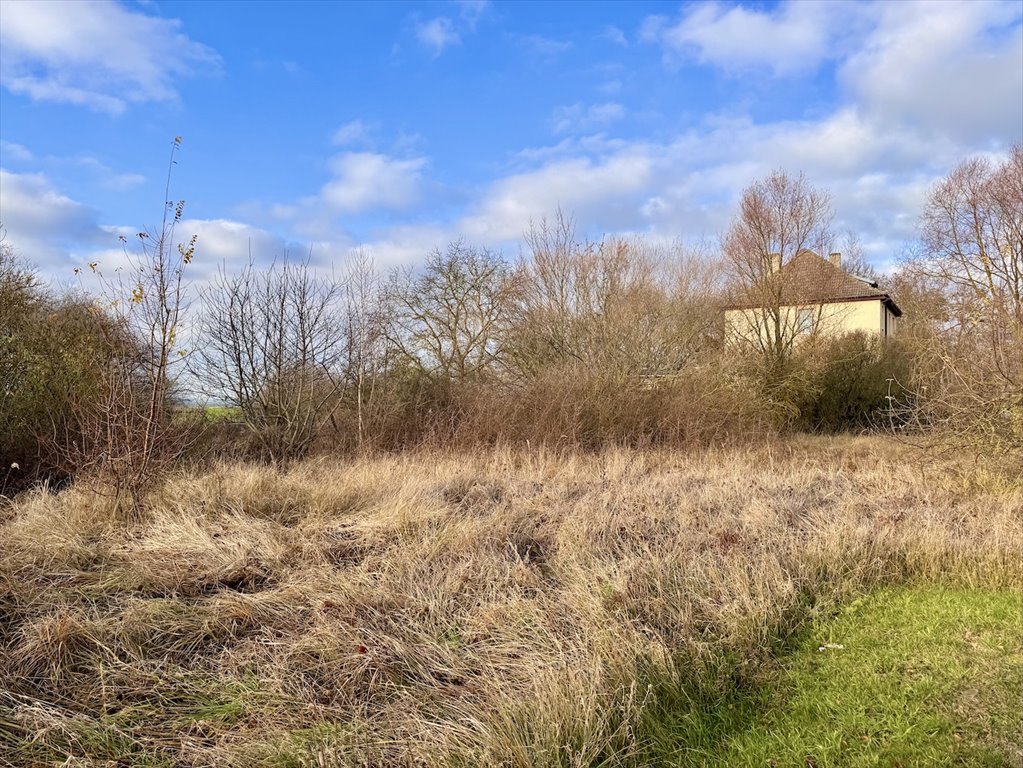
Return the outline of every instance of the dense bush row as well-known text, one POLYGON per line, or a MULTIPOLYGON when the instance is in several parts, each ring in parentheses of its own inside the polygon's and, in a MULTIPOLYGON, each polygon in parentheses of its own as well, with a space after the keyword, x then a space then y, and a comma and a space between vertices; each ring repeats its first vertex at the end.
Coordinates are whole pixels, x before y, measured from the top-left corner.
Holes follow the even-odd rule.
MULTIPOLYGON (((350 284, 323 282, 302 265, 282 264, 244 276, 249 300, 273 290, 285 308, 274 318, 258 317, 220 299, 238 294, 238 283, 215 285, 207 291, 198 352, 179 373, 179 392, 189 387, 227 400, 229 407, 203 409, 195 394, 167 410, 165 418, 190 432, 184 456, 203 457, 215 453, 284 462, 317 451, 395 450, 423 444, 464 445, 505 443, 558 444, 595 448, 606 445, 701 444, 747 440, 787 430, 836 431, 870 426, 886 403, 889 380, 903 375, 904 361, 896 347, 860 336, 809 344, 786 360, 783 370, 723 345, 711 262, 698 262, 682 251, 654 254, 634 242, 616 245, 610 264, 607 244, 574 250, 565 262, 576 295, 559 307, 541 305, 535 264, 508 265, 493 254, 459 245, 432 257, 418 275, 395 274, 385 281, 373 277, 371 302, 351 304, 350 284), (247 320, 233 325, 249 334, 210 342, 207 333, 228 326, 222 311, 247 320), (583 303, 583 269, 600 270, 601 293, 583 303), (484 329, 481 294, 493 294, 494 321, 484 329), (314 293, 320 302, 315 318, 308 311, 314 293), (245 348, 251 358, 230 368, 245 348), (306 305, 292 303, 304 294, 306 305)), ((60 482, 98 464, 106 445, 95 432, 109 429, 98 416, 115 392, 130 390, 132 368, 124 362, 146 346, 86 297, 58 296, 38 282, 6 251, 0 281, 4 293, 0 361, 4 390, 0 452, 5 462, 4 488, 9 491, 35 481, 60 482)))

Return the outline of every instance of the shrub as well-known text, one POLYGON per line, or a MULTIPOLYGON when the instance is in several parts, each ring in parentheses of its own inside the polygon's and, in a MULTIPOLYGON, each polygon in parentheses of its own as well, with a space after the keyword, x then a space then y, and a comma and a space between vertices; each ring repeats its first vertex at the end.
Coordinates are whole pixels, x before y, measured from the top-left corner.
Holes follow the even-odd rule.
POLYGON ((689 446, 757 437, 774 431, 743 379, 734 375, 729 360, 721 359, 673 375, 651 376, 611 374, 572 364, 562 364, 525 380, 453 383, 428 382, 414 376, 392 378, 390 390, 377 400, 378 408, 368 426, 379 447, 393 448, 428 443, 455 446, 515 444, 575 446, 591 449, 612 445, 644 446, 662 444, 689 446), (388 401, 393 405, 389 412, 378 404, 388 401))
POLYGON ((112 320, 85 299, 71 296, 55 297, 37 281, 31 271, 18 262, 9 249, 0 254, 0 422, 5 426, 0 432, 0 493, 8 494, 36 482, 60 483, 74 476, 80 468, 85 428, 83 414, 101 401, 106 377, 105 362, 114 339, 124 340, 112 320))
POLYGON ((853 333, 841 337, 821 340, 783 359, 745 358, 740 373, 748 382, 747 397, 759 398, 761 406, 778 429, 828 433, 868 428, 890 418, 891 404, 905 395, 901 383, 907 380, 910 367, 910 355, 903 346, 892 340, 884 340, 862 333, 853 333))
POLYGON ((906 350, 895 341, 878 339, 858 332, 828 342, 810 364, 814 395, 800 413, 799 424, 802 428, 817 432, 833 432, 868 427, 877 423, 890 405, 889 397, 902 397, 902 388, 899 383, 907 380, 910 362, 906 350))
MULTIPOLYGON (((114 317, 99 303, 79 294, 56 294, 44 286, 7 249, 0 258, 0 425, 0 493, 10 494, 36 483, 61 485, 88 472, 107 479, 122 477, 131 467, 137 434, 146 420, 157 418, 174 438, 192 430, 194 424, 177 419, 169 408, 154 417, 149 411, 153 380, 145 374, 151 355, 123 318, 114 317)), ((115 479, 111 488, 116 492, 123 490, 115 479)))

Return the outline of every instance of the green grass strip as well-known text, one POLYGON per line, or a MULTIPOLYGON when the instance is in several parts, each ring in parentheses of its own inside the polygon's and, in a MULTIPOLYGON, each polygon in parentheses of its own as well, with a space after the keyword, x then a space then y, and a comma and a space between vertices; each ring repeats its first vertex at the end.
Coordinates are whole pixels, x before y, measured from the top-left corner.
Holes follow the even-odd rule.
POLYGON ((828 768, 939 766, 1023 767, 1023 593, 930 587, 884 589, 848 604, 836 618, 815 622, 757 692, 721 702, 714 712, 679 717, 677 750, 667 762, 675 765, 828 768))

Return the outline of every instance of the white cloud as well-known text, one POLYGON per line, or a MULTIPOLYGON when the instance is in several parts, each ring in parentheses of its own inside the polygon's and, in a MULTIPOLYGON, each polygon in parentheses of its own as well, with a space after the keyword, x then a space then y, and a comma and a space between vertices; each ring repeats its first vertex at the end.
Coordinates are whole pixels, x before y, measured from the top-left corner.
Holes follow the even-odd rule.
POLYGON ((900 126, 910 123, 928 133, 945 133, 973 141, 994 131, 1019 137, 1023 134, 1023 6, 1016 0, 966 0, 851 3, 840 0, 785 0, 773 6, 749 6, 713 1, 687 5, 677 20, 652 15, 644 21, 641 38, 662 44, 667 64, 688 58, 732 74, 767 70, 778 77, 815 71, 824 60, 837 62, 839 82, 858 106, 878 121, 900 126))
POLYGON ((220 264, 237 265, 246 263, 250 256, 256 263, 265 263, 283 255, 288 249, 288 242, 278 235, 248 224, 228 219, 184 219, 176 226, 176 234, 183 240, 195 235, 197 239, 196 260, 192 262, 208 269, 220 264))
POLYGON ((356 119, 342 125, 335 131, 332 137, 332 144, 339 146, 345 146, 364 142, 368 140, 370 132, 368 127, 361 119, 356 119))
POLYGON ((878 21, 859 49, 842 64, 839 79, 874 118, 889 125, 913 125, 928 133, 946 133, 972 142, 994 133, 1023 137, 1023 3, 1001 2, 890 3, 878 6, 878 21))
POLYGON ((419 197, 423 171, 429 161, 424 157, 400 159, 373 152, 349 152, 340 154, 331 159, 330 166, 334 178, 321 189, 320 198, 333 211, 344 213, 355 213, 375 209, 397 209, 405 207, 417 201, 419 197))
POLYGON ((612 79, 604 82, 597 86, 597 90, 602 93, 608 95, 615 95, 621 93, 623 86, 621 79, 612 79))
POLYGON ((147 180, 144 175, 136 173, 118 173, 113 175, 101 182, 105 187, 116 190, 126 190, 134 188, 143 184, 147 180))
POLYGON ((593 237, 608 233, 642 233, 655 238, 713 239, 727 227, 742 189, 775 169, 806 173, 811 183, 832 193, 838 231, 851 229, 861 236, 866 255, 879 267, 891 267, 904 244, 916 237, 916 223, 930 185, 976 148, 950 136, 922 134, 916 126, 890 126, 868 111, 850 104, 822 117, 759 123, 747 118, 709 116, 697 125, 663 141, 630 141, 602 135, 570 136, 551 145, 525 149, 514 156, 516 170, 481 187, 477 201, 460 215, 415 226, 396 227, 378 232, 369 240, 393 261, 416 261, 431 247, 461 236, 484 246, 514 248, 531 222, 554 213, 559 207, 576 217, 580 231, 593 237))
POLYGON ((182 32, 180 22, 136 12, 108 0, 69 2, 27 2, 23 0, 4 0, 0 42, 4 51, 0 68, 0 82, 9 90, 34 100, 67 103, 116 114, 123 112, 129 104, 174 99, 177 95, 175 80, 200 68, 207 70, 219 68, 219 56, 208 47, 192 40, 182 32))
POLYGON ((11 160, 21 164, 31 164, 38 174, 47 170, 77 168, 86 169, 94 181, 102 188, 114 190, 127 190, 143 184, 147 180, 144 175, 132 172, 122 172, 114 170, 98 159, 90 155, 80 154, 72 156, 38 155, 25 146, 0 139, 0 152, 4 160, 11 160))
POLYGON ((399 225, 376 233, 358 247, 371 256, 378 268, 386 269, 396 266, 414 264, 422 261, 429 251, 435 248, 442 248, 448 243, 459 237, 452 226, 438 223, 422 225, 399 225))
POLYGON ((424 22, 417 23, 415 29, 416 38, 429 50, 436 59, 446 48, 461 43, 461 37, 451 19, 447 17, 439 16, 424 22))
POLYGON ((19 162, 31 162, 34 158, 33 153, 26 147, 20 144, 0 139, 0 159, 12 159, 19 162))
POLYGON ((472 30, 474 30, 479 21, 486 15, 490 7, 490 0, 457 0, 457 4, 459 8, 459 15, 466 25, 472 30))
MULTIPOLYGON (((39 191, 41 183, 47 185, 51 184, 43 172, 55 172, 58 176, 70 170, 79 176, 77 169, 83 169, 88 172, 89 179, 104 189, 111 189, 121 191, 134 188, 146 182, 143 174, 116 171, 90 155, 84 154, 65 156, 50 154, 36 154, 29 147, 0 139, 0 154, 3 160, 32 167, 34 174, 22 174, 19 179, 35 179, 35 188, 39 191)), ((26 189, 23 182, 15 182, 15 197, 26 189)))
POLYGON ((468 237, 487 243, 518 240, 531 221, 552 214, 558 207, 578 215, 588 222, 593 221, 592 212, 600 210, 603 226, 614 227, 629 218, 629 211, 636 209, 635 196, 650 184, 653 174, 652 158, 641 146, 597 159, 578 157, 552 161, 535 170, 517 174, 496 181, 486 192, 476 210, 459 222, 458 231, 468 237))
MULTIPOLYGON (((889 258, 904 240, 912 238, 927 187, 964 156, 961 145, 940 139, 923 143, 914 131, 883 126, 849 108, 822 119, 758 124, 746 119, 712 120, 675 138, 670 144, 657 147, 659 176, 653 190, 658 199, 647 209, 651 229, 714 235, 724 230, 734 211, 735 203, 742 188, 776 168, 792 172, 804 171, 811 183, 831 192, 839 229, 851 228, 865 236, 875 233, 874 243, 883 243, 889 258)), ((867 252, 878 259, 886 254, 867 252)))
POLYGON ((847 2, 818 0, 785 0, 776 6, 759 8, 715 2, 703 2, 687 6, 681 18, 675 24, 662 16, 647 17, 640 34, 645 40, 661 42, 665 46, 667 58, 686 57, 730 71, 739 72, 754 68, 766 68, 780 76, 813 69, 825 58, 836 57, 839 52, 838 38, 852 30, 862 9, 847 2))
POLYGON ((184 242, 193 235, 197 236, 195 257, 189 266, 187 275, 190 283, 197 287, 202 287, 211 280, 222 266, 229 273, 240 269, 251 260, 255 264, 264 266, 286 257, 301 260, 309 258, 312 267, 329 270, 333 259, 347 248, 347 243, 311 243, 299 242, 282 235, 244 222, 230 219, 185 219, 177 224, 175 231, 176 239, 184 242))
POLYGON ((555 109, 552 118, 552 128, 555 133, 564 133, 575 131, 586 130, 607 125, 623 118, 626 112, 625 108, 622 104, 615 102, 598 103, 587 107, 580 103, 562 106, 555 109))
POLYGON ((423 21, 418 19, 414 25, 414 33, 419 42, 431 52, 433 58, 439 57, 447 48, 461 44, 463 36, 474 33, 480 21, 490 9, 490 0, 456 0, 455 4, 458 12, 455 17, 439 16, 423 21))
POLYGON ((88 156, 81 156, 67 159, 51 157, 46 158, 57 163, 68 162, 90 170, 95 176, 99 185, 107 189, 120 190, 125 190, 133 188, 145 183, 146 178, 143 174, 128 172, 119 172, 115 171, 94 157, 88 156))
MULTIPOLYGON (((6 231, 7 240, 19 255, 38 267, 44 275, 63 281, 70 281, 76 268, 95 261, 103 275, 111 276, 126 264, 125 249, 134 254, 138 226, 100 224, 96 211, 61 192, 42 174, 19 174, 0 169, 0 221, 6 231), (126 237, 127 245, 121 245, 120 236, 126 237)), ((189 280, 201 285, 211 277, 222 262, 230 267, 247 262, 250 256, 258 263, 266 263, 289 250, 304 258, 309 246, 301 246, 279 235, 245 223, 228 219, 185 219, 176 225, 176 240, 187 241, 193 234, 198 236, 195 259, 189 269, 189 280)), ((351 243, 334 244, 329 255, 322 252, 326 249, 313 249, 313 260, 322 264, 351 243)))
POLYGON ((487 246, 507 246, 518 242, 531 221, 551 214, 559 207, 574 215, 581 231, 595 237, 605 233, 643 233, 655 237, 714 238, 727 227, 742 189, 775 169, 805 171, 810 182, 832 193, 838 230, 854 229, 862 236, 867 255, 879 265, 890 264, 905 242, 915 237, 915 225, 928 188, 967 153, 960 143, 936 137, 924 142, 914 129, 893 129, 850 107, 823 118, 762 123, 744 119, 714 117, 663 142, 627 141, 601 136, 569 137, 554 145, 524 150, 515 158, 527 167, 491 183, 481 191, 479 203, 447 228, 455 238, 461 235, 487 246))
POLYGON ((622 104, 613 102, 609 102, 601 104, 593 105, 587 110, 587 117, 592 120, 599 123, 604 123, 620 119, 625 116, 625 109, 622 104))
POLYGON ((619 27, 612 25, 607 25, 599 37, 619 46, 624 47, 628 47, 628 41, 624 33, 619 27))
MULTIPOLYGON (((817 19, 823 32, 824 48, 810 46, 803 51, 808 63, 827 56, 838 60, 838 81, 846 104, 824 119, 761 125, 724 124, 721 129, 751 162, 735 164, 722 156, 715 175, 731 174, 745 182, 765 171, 755 159, 770 158, 773 166, 807 171, 818 183, 833 190, 837 210, 860 232, 880 235, 863 239, 874 247, 912 237, 927 185, 968 154, 1005 146, 1023 136, 1023 6, 1009 2, 878 3, 850 8, 832 5, 817 19)), ((778 21, 792 20, 793 7, 783 5, 767 11, 725 10, 723 6, 700 6, 690 14, 711 12, 721 18, 752 13, 778 21)), ((703 49, 704 58, 723 67, 735 67, 725 49, 703 49)), ((748 55, 736 54, 738 62, 755 61, 763 52, 753 47, 748 55)), ((704 152, 717 141, 704 138, 691 150, 704 152)), ((874 253, 881 262, 892 256, 874 253)))
POLYGON ((566 40, 561 40, 534 34, 532 35, 522 36, 518 38, 527 51, 535 56, 548 57, 554 57, 573 49, 573 42, 566 40))
POLYGON ((85 248, 104 241, 105 236, 97 221, 97 215, 94 210, 58 191, 43 174, 18 174, 0 168, 0 221, 6 232, 7 241, 17 253, 45 272, 67 278, 73 265, 72 256, 85 248))
MULTIPOLYGON (((194 235, 196 239, 194 258, 185 269, 184 277, 189 305, 217 276, 218 272, 236 273, 250 262, 261 268, 281 259, 308 261, 313 269, 328 273, 338 261, 344 261, 351 249, 351 243, 341 238, 334 241, 310 243, 295 241, 281 234, 233 219, 185 219, 175 224, 174 235, 175 243, 187 243, 194 235)), ((71 267, 80 267, 78 279, 85 288, 98 293, 108 293, 120 274, 141 256, 136 228, 117 225, 100 227, 103 236, 98 247, 68 255, 67 260, 71 267), (96 273, 87 267, 96 265, 96 273)))
POLYGON ((402 156, 373 151, 344 151, 327 160, 328 179, 317 192, 295 200, 270 203, 250 203, 236 208, 235 213, 243 219, 275 222, 305 242, 353 242, 348 228, 364 226, 367 218, 371 221, 398 211, 405 211, 420 204, 429 188, 435 185, 424 175, 429 163, 429 157, 413 155, 402 156))

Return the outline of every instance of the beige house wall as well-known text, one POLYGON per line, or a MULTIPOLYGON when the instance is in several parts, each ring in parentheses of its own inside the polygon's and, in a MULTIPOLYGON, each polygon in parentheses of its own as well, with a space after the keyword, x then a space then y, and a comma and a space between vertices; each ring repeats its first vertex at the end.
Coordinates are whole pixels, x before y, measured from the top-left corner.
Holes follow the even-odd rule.
MULTIPOLYGON (((839 302, 818 305, 783 307, 783 323, 786 329, 784 337, 818 334, 837 336, 860 331, 885 337, 894 336, 897 318, 880 299, 839 302)), ((749 340, 763 328, 761 309, 734 309, 725 312, 726 338, 732 341, 749 340)))

